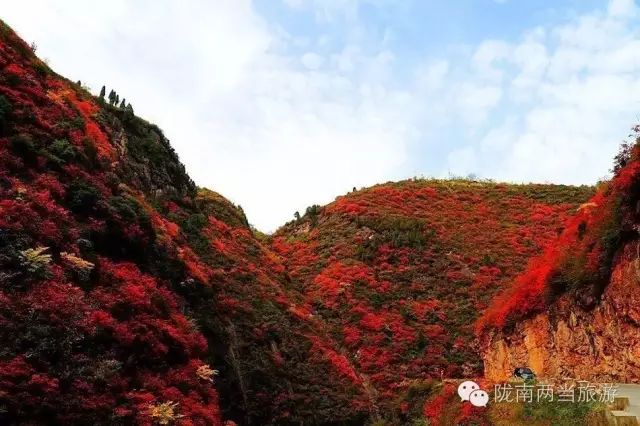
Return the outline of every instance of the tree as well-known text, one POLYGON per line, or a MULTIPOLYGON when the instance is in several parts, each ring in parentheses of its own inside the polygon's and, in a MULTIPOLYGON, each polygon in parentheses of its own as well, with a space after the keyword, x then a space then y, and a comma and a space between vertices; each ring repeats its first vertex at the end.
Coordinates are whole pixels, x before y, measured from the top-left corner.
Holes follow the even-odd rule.
POLYGON ((124 97, 121 102, 119 107, 122 109, 125 109, 126 105, 126 100, 124 97))
POLYGON ((134 111, 130 103, 126 105, 124 117, 125 115, 125 119, 130 120, 134 115, 134 111))
POLYGON ((99 99, 102 101, 104 101, 104 99, 106 92, 106 87, 103 85, 100 92, 99 99))
POLYGON ((118 94, 117 93, 115 94, 114 105, 118 106, 116 105, 118 105, 120 99, 118 94))
POLYGON ((614 158, 614 164, 611 170, 612 173, 615 174, 621 169, 631 160, 635 144, 627 141, 623 141, 619 148, 618 152, 614 158))
POLYGON ((294 213, 294 217, 296 221, 299 221, 301 217, 299 212, 297 211, 294 213))
POLYGON ((113 89, 112 89, 109 94, 108 97, 110 106, 111 105, 113 105, 115 101, 115 97, 116 95, 113 89))

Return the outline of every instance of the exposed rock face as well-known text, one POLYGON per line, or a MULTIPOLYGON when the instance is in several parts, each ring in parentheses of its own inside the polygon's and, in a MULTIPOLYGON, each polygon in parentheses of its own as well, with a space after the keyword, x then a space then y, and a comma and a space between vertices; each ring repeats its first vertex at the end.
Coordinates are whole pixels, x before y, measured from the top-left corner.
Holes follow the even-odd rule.
POLYGON ((559 379, 568 378, 582 380, 620 382, 640 382, 640 258, 637 251, 637 241, 626 245, 614 268, 611 280, 599 304, 592 311, 584 311, 567 298, 558 301, 550 311, 521 322, 510 333, 500 332, 487 336, 482 343, 485 378, 498 383, 510 377, 517 366, 529 366, 540 378, 559 379))

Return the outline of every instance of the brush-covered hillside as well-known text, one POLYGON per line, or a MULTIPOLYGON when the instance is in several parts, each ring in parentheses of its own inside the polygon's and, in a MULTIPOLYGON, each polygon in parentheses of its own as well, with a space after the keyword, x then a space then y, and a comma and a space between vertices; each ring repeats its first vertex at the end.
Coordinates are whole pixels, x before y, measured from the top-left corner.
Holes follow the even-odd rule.
POLYGON ((600 185, 595 195, 581 206, 576 214, 567 222, 564 232, 550 243, 543 254, 532 259, 525 272, 517 277, 493 302, 477 323, 477 333, 481 337, 486 377, 501 381, 515 365, 529 365, 541 375, 550 378, 569 377, 593 381, 640 382, 640 365, 637 358, 640 353, 640 298, 638 288, 640 280, 640 147, 637 143, 623 145, 614 165, 612 179, 600 185))
POLYGON ((496 184, 490 182, 417 180, 381 185, 348 194, 325 207, 315 206, 268 238, 252 230, 242 210, 214 191, 196 187, 160 129, 137 116, 114 90, 106 99, 54 73, 10 28, 0 21, 0 424, 152 425, 288 424, 323 425, 401 424, 438 417, 442 389, 452 396, 450 383, 443 387, 439 379, 480 375, 483 366, 473 336, 473 324, 494 295, 523 270, 529 258, 561 232, 565 221, 592 193, 589 187, 496 184))
POLYGON ((197 189, 159 128, 134 115, 131 105, 116 102, 115 92, 108 99, 93 97, 85 88, 54 73, 10 28, 0 21, 0 424, 77 424, 90 425, 171 424, 195 425, 220 424, 229 419, 241 424, 360 423, 369 411, 367 393, 331 340, 313 319, 298 316, 292 306, 300 304, 295 293, 284 288, 285 268, 282 261, 256 239, 241 209, 211 191, 197 189))
POLYGON ((304 216, 287 224, 273 236, 271 246, 284 260, 285 271, 291 279, 287 286, 301 293, 305 299, 296 308, 301 317, 312 317, 323 323, 327 331, 344 349, 357 372, 371 384, 379 408, 386 413, 400 409, 402 417, 415 418, 422 410, 415 397, 428 388, 429 378, 475 377, 481 375, 483 366, 474 337, 474 322, 496 293, 525 268, 529 259, 560 233, 564 223, 592 194, 592 188, 555 185, 514 185, 463 180, 412 180, 380 185, 350 193, 323 207, 310 207, 304 216))

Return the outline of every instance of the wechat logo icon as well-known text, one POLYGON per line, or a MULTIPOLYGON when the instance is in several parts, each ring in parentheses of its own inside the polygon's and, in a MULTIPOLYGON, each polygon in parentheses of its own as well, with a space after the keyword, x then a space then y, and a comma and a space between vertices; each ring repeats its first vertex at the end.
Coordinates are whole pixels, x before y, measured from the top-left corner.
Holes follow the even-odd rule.
POLYGON ((458 387, 458 394, 462 401, 469 401, 473 406, 478 407, 486 407, 489 400, 489 396, 487 392, 481 389, 479 385, 472 381, 463 381, 458 387))

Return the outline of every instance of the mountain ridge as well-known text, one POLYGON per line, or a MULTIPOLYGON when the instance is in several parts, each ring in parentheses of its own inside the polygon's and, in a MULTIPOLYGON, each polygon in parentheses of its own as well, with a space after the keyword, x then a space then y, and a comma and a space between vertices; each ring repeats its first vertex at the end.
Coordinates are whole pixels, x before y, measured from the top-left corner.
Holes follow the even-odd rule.
POLYGON ((350 193, 323 207, 313 206, 300 218, 289 223, 273 235, 271 247, 282 256, 293 287, 304 295, 301 312, 324 320, 331 333, 348 351, 357 371, 366 374, 378 394, 378 404, 393 422, 409 422, 422 415, 422 405, 442 378, 479 376, 483 370, 472 329, 477 313, 489 304, 492 295, 510 282, 526 265, 526 260, 553 239, 581 202, 589 197, 592 189, 557 185, 508 185, 491 182, 432 180, 410 180, 379 185, 350 193))
POLYGON ((0 141, 1 221, 0 268, 2 347, 0 354, 0 403, 4 408, 3 421, 120 424, 180 421, 186 424, 221 424, 223 418, 249 424, 296 422, 303 418, 339 421, 364 415, 350 406, 359 392, 349 380, 333 375, 325 356, 307 357, 310 347, 323 347, 329 354, 333 343, 289 312, 289 297, 279 284, 282 274, 278 259, 255 239, 242 212, 215 192, 197 189, 159 128, 133 115, 132 110, 111 105, 51 71, 4 22, 0 26, 0 104, 2 108, 0 141))
POLYGON ((341 196, 326 206, 311 206, 304 216, 285 225, 269 237, 253 232, 243 211, 218 193, 195 185, 160 128, 136 116, 131 108, 114 106, 49 69, 5 23, 0 22, 0 346, 0 419, 9 423, 99 424, 223 424, 224 420, 244 424, 361 424, 378 421, 400 424, 434 416, 433 401, 443 377, 481 373, 472 322, 494 294, 524 268, 525 260, 554 238, 572 212, 592 194, 592 187, 435 180, 411 180, 382 184, 341 196))
POLYGON ((516 365, 531 365, 543 378, 574 377, 586 380, 602 381, 637 382, 640 378, 635 358, 640 351, 637 322, 638 245, 640 185, 640 148, 637 137, 639 128, 635 128, 636 138, 635 143, 625 144, 616 158, 613 178, 599 187, 595 195, 580 207, 574 216, 568 221, 564 231, 546 249, 543 254, 532 259, 526 271, 493 302, 476 324, 477 332, 482 340, 486 376, 494 380, 503 380, 516 365))

